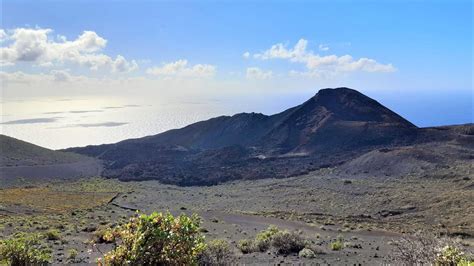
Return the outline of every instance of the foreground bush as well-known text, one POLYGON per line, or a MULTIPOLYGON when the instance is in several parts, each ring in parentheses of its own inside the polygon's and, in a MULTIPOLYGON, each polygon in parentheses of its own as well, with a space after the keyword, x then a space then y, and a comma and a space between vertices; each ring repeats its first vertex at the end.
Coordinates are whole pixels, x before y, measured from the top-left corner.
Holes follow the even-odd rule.
POLYGON ((447 245, 449 246, 446 246, 440 251, 436 257, 435 261, 435 265, 451 266, 460 265, 473 265, 474 261, 470 261, 460 249, 456 247, 447 245))
POLYGON ((459 265, 472 265, 474 262, 463 251, 462 245, 454 239, 443 237, 428 233, 418 232, 413 235, 405 236, 398 240, 392 242, 395 248, 394 257, 393 259, 410 265, 426 265, 452 266, 459 265))
POLYGON ((0 240, 0 264, 19 265, 47 265, 51 259, 51 250, 43 245, 42 240, 44 236, 37 234, 33 234, 19 233, 9 239, 4 240, 0 240))
POLYGON ((206 248, 199 254, 198 259, 199 265, 231 265, 235 259, 235 255, 232 249, 227 241, 218 239, 219 240, 214 240, 207 244, 206 248))
POLYGON ((105 255, 103 262, 99 260, 99 265, 187 265, 197 263, 198 255, 205 249, 204 238, 199 231, 200 219, 194 215, 190 217, 183 215, 175 217, 169 213, 164 214, 155 212, 150 215, 142 215, 133 218, 126 224, 118 228, 113 230, 111 234, 104 234, 104 240, 109 241, 115 240, 117 245, 113 250, 105 255))

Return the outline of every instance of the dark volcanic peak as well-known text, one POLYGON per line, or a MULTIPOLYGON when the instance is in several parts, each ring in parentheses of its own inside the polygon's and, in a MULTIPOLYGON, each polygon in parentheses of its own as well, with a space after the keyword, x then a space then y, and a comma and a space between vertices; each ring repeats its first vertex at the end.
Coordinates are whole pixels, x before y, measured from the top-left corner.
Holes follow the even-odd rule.
POLYGON ((335 89, 322 89, 313 97, 301 105, 291 109, 265 139, 266 146, 275 148, 280 152, 302 152, 309 153, 317 151, 323 152, 352 149, 362 146, 386 144, 395 141, 405 141, 405 137, 415 134, 416 127, 412 124, 376 101, 354 90, 346 88, 337 88, 335 89))
POLYGON ((414 127, 414 125, 374 100, 355 90, 343 87, 339 88, 333 89, 322 89, 312 98, 307 102, 311 102, 315 106, 321 106, 328 110, 340 119, 350 121, 359 121, 391 123, 398 123, 403 126, 410 127, 414 127))
POLYGON ((354 90, 347 88, 321 89, 316 95, 300 105, 270 116, 258 113, 242 113, 231 116, 222 116, 195 123, 182 128, 143 138, 127 140, 114 144, 68 149, 72 151, 103 159, 107 164, 105 173, 112 177, 118 177, 124 179, 159 179, 165 182, 184 184, 216 183, 221 181, 242 178, 257 178, 273 176, 288 176, 305 168, 306 163, 316 160, 321 164, 332 156, 345 156, 375 147, 401 145, 414 142, 417 138, 420 129, 376 101, 354 90), (310 159, 288 159, 303 156, 310 159))
MULTIPOLYGON (((267 151, 288 152, 294 149, 312 150, 310 147, 303 147, 314 137, 320 133, 324 133, 326 128, 338 125, 342 131, 349 131, 359 128, 366 131, 370 131, 376 127, 397 127, 401 129, 413 129, 414 125, 370 98, 354 90, 346 88, 338 88, 334 89, 322 89, 313 97, 301 105, 271 116, 264 115, 260 113, 242 113, 231 116, 222 116, 192 124, 183 128, 169 131, 134 141, 165 145, 177 145, 195 149, 209 149, 220 148, 232 145, 251 146, 265 146, 267 151)), ((335 136, 345 133, 338 132, 335 136)))

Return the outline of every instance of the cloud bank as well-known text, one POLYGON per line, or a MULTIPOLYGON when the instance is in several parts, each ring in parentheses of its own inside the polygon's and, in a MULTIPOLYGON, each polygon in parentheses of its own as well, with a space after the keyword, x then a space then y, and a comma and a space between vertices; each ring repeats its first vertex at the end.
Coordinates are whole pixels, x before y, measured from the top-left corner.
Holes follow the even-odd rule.
POLYGON ((256 80, 254 79, 262 80, 266 80, 272 78, 273 74, 272 71, 265 71, 257 67, 248 67, 246 71, 246 78, 256 80))
POLYGON ((67 64, 71 64, 88 67, 92 70, 106 69, 112 72, 129 72, 138 69, 138 65, 135 60, 127 61, 122 55, 117 55, 115 59, 101 52, 106 46, 107 40, 100 36, 95 31, 85 31, 74 40, 69 41, 63 36, 58 36, 55 40, 52 36, 53 29, 29 28, 17 28, 7 31, 0 29, 0 39, 3 44, 7 44, 0 48, 0 65, 14 65, 21 62, 26 62, 33 63, 39 66, 48 67, 67 64))
MULTIPOLYGON (((307 49, 308 41, 304 39, 300 39, 293 48, 287 48, 285 44, 280 43, 273 45, 268 49, 260 53, 254 54, 254 58, 263 60, 278 59, 282 59, 287 60, 293 63, 298 63, 303 64, 306 68, 305 72, 291 71, 290 75, 318 76, 316 77, 323 75, 333 75, 338 73, 362 71, 365 72, 392 72, 397 70, 392 64, 382 64, 373 59, 367 58, 354 59, 352 56, 348 55, 339 56, 333 55, 322 56, 307 49)), ((323 46, 321 50, 325 50, 326 46, 323 46)))
POLYGON ((146 72, 151 75, 157 76, 168 77, 184 77, 205 78, 209 78, 214 76, 217 68, 213 65, 203 64, 189 65, 187 60, 182 59, 177 61, 163 64, 161 67, 156 67, 148 68, 146 72))

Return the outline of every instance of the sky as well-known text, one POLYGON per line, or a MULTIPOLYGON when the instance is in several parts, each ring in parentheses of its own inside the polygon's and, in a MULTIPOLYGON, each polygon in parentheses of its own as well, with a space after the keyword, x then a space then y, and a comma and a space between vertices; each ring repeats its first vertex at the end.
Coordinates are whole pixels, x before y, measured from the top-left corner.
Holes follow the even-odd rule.
POLYGON ((239 112, 260 112, 272 114, 301 103, 322 88, 343 86, 356 89, 385 105, 420 127, 473 122, 473 17, 473 1, 211 1, 13 1, 1 0, 0 65, 2 116, 1 133, 54 149, 91 144, 109 143, 129 138, 154 134, 218 115, 229 115, 239 112))

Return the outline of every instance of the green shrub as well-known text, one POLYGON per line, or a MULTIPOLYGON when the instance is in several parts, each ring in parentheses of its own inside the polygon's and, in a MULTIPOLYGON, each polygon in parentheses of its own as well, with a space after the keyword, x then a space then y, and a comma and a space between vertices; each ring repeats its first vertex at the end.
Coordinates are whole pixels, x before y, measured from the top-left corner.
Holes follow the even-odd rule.
POLYGON ((94 230, 92 242, 93 241, 95 243, 112 243, 115 241, 115 237, 111 230, 104 227, 101 227, 95 231, 94 230))
POLYGON ((258 251, 253 240, 247 239, 243 239, 238 242, 238 247, 244 255, 245 254, 246 254, 258 251))
POLYGON ((11 265, 47 265, 51 259, 51 250, 43 245, 41 239, 43 239, 42 235, 37 234, 33 234, 19 233, 8 239, 4 240, 0 240, 0 264, 5 263, 11 265))
POLYGON ((235 256, 228 242, 225 240, 217 239, 219 240, 214 240, 207 244, 206 248, 202 252, 198 257, 199 265, 230 265, 235 261, 235 256))
POLYGON ((276 250, 279 254, 284 254, 297 253, 302 250, 305 246, 305 242, 303 238, 298 234, 294 232, 283 231, 279 231, 279 232, 272 236, 272 245, 276 250))
MULTIPOLYGON (((155 212, 150 215, 142 215, 132 218, 125 225, 113 230, 111 234, 105 235, 106 240, 110 241, 112 237, 119 243, 115 248, 104 256, 104 265, 184 265, 195 264, 197 261, 197 256, 205 249, 204 238, 199 231, 200 219, 195 215, 189 217, 183 214, 176 217, 169 213, 164 214, 155 212)), ((99 265, 102 265, 102 261, 98 260, 99 265)))
POLYGON ((342 240, 340 239, 339 239, 335 241, 330 243, 329 246, 330 249, 335 251, 342 250, 344 248, 344 244, 342 240))
POLYGON ((240 241, 238 245, 239 249, 245 254, 255 252, 266 252, 272 245, 278 253, 283 254, 297 253, 305 247, 305 242, 301 236, 296 232, 282 231, 275 226, 271 225, 267 229, 262 231, 257 234, 254 240, 245 239, 240 241))
POLYGON ((45 237, 46 235, 47 240, 60 240, 61 236, 59 231, 55 229, 50 229, 52 230, 48 230, 45 234, 45 237))
POLYGON ((458 265, 468 265, 474 262, 471 262, 465 257, 464 252, 453 246, 445 246, 437 256, 435 260, 435 265, 445 266, 458 265))
POLYGON ((72 263, 76 262, 77 257, 78 255, 78 251, 75 249, 70 249, 68 250, 67 261, 72 263))
POLYGON ((278 233, 280 230, 275 226, 274 225, 270 225, 267 229, 262 231, 256 235, 254 244, 256 249, 261 252, 264 252, 268 250, 271 244, 272 239, 274 235, 278 233))
POLYGON ((470 266, 474 265, 474 260, 465 258, 462 259, 458 262, 457 266, 470 266))

